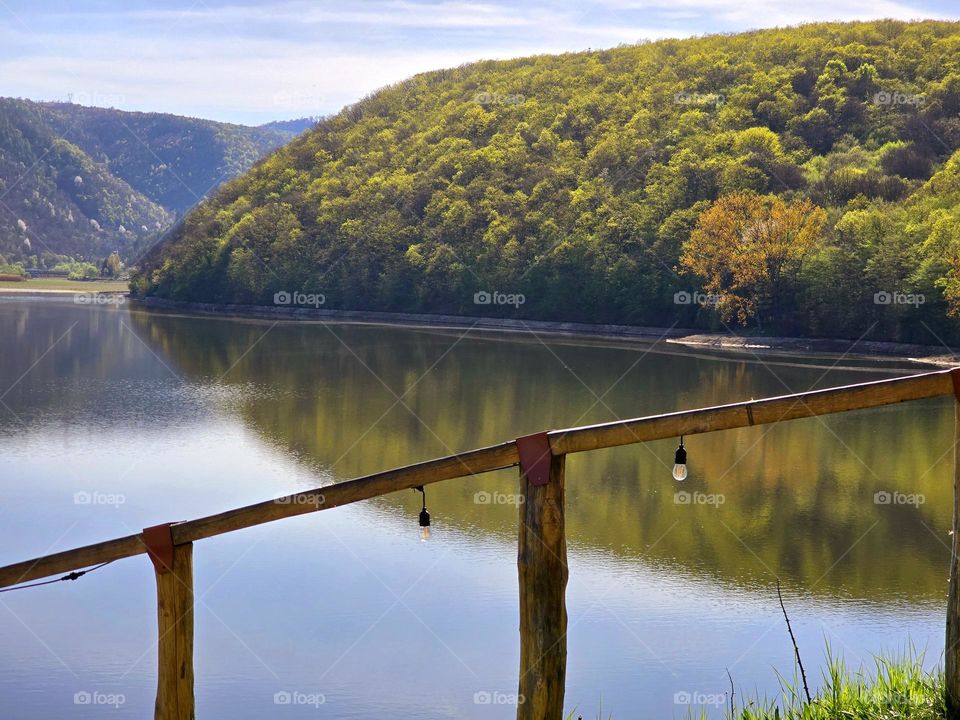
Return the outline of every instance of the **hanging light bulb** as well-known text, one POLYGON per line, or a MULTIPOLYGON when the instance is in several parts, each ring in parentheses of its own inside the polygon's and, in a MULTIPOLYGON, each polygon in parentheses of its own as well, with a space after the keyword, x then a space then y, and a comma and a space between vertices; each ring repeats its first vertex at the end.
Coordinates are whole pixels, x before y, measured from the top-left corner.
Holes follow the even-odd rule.
POLYGON ((423 500, 422 509, 419 515, 420 537, 421 542, 427 542, 430 538, 430 515, 426 508, 425 493, 423 486, 419 486, 414 488, 423 495, 423 500))
POLYGON ((675 463, 672 472, 673 478, 678 481, 684 481, 687 477, 687 468, 686 464, 687 458, 687 454, 683 444, 683 437, 681 436, 679 445, 675 453, 675 463))

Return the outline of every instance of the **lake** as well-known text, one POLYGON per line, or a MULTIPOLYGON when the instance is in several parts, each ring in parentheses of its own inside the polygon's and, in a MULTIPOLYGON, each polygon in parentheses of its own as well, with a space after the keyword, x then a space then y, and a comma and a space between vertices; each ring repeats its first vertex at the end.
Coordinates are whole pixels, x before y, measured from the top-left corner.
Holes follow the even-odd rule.
MULTIPOLYGON (((68 299, 1 298, 0 311, 0 565, 138 531, 148 525, 190 518, 534 432, 897 376, 929 369, 899 361, 711 353, 663 343, 609 342, 473 331, 198 318, 122 306, 77 306, 68 299)), ((942 399, 686 438, 691 477, 680 485, 670 477, 675 440, 574 455, 567 459, 567 524, 570 572, 567 707, 588 717, 641 718, 683 718, 697 701, 719 718, 732 675, 739 697, 778 693, 777 672, 793 677, 793 651, 776 595, 778 576, 811 683, 818 686, 827 646, 854 666, 873 666, 872 654, 917 647, 931 667, 942 658, 952 496, 953 401, 942 399)), ((433 538, 419 541, 420 494, 411 491, 204 540, 194 547, 196 595, 196 693, 199 718, 512 718, 519 660, 515 469, 427 486, 433 538)), ((0 714, 6 719, 151 717, 156 679, 155 592, 152 565, 141 556, 115 562, 77 581, 0 594, 0 714)))

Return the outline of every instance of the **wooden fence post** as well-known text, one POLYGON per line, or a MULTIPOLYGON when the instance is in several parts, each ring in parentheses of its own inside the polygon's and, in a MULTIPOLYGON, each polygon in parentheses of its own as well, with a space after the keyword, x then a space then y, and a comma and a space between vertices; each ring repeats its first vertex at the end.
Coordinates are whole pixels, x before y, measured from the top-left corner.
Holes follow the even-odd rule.
POLYGON ((173 546, 169 554, 173 557, 160 563, 155 558, 157 591, 158 631, 158 680, 155 710, 155 720, 195 720, 193 651, 194 609, 192 558, 192 543, 173 546))
MULTIPOLYGON (((953 500, 953 516, 951 546, 951 557, 946 625, 945 652, 945 681, 947 693, 948 717, 952 720, 960 720, 960 392, 955 403, 955 428, 953 500)), ((958 374, 953 372, 955 389, 960 389, 958 385, 958 374)))
POLYGON ((539 481, 532 481, 530 463, 524 463, 524 448, 518 439, 521 457, 520 485, 524 501, 519 507, 519 537, 518 558, 520 613, 520 670, 517 713, 517 720, 561 720, 563 712, 567 648, 567 616, 565 602, 565 592, 568 576, 564 515, 564 477, 565 455, 550 456, 546 434, 542 434, 546 454, 539 481))

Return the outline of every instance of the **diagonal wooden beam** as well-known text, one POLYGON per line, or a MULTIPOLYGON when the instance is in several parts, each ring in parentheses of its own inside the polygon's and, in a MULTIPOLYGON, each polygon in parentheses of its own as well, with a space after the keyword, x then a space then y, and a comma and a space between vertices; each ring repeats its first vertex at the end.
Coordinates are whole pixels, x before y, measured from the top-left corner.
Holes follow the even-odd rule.
MULTIPOLYGON (((669 438, 884 406, 909 401, 954 394, 955 381, 960 387, 960 368, 751 401, 547 432, 552 454, 559 455, 669 438)), ((518 465, 520 457, 514 440, 501 444, 418 463, 172 525, 173 544, 179 545, 272 521, 336 507, 406 489, 451 479, 466 477, 518 465)), ((137 534, 40 557, 0 568, 0 588, 146 552, 141 535, 137 534)))

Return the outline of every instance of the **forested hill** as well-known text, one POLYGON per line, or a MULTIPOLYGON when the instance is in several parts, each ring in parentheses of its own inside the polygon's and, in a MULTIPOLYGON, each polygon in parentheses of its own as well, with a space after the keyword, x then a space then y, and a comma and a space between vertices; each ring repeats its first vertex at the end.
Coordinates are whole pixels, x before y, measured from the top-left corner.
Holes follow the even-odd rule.
POLYGON ((109 166, 112 173, 155 202, 176 213, 182 213, 197 203, 211 188, 249 168, 254 162, 289 139, 290 134, 267 128, 251 127, 158 113, 120 112, 116 110, 59 103, 44 103, 42 112, 52 128, 95 160, 109 166))
POLYGON ((290 138, 290 134, 267 128, 254 128, 163 114, 127 112, 62 103, 36 103, 24 100, 0 98, 0 253, 9 263, 58 253, 96 261, 116 249, 127 260, 218 184, 248 169, 255 161, 290 138))
POLYGON ((741 324, 781 332, 935 342, 960 340, 950 309, 960 301, 960 158, 952 155, 960 145, 960 24, 886 22, 830 24, 650 43, 610 50, 481 63, 420 75, 380 91, 317 125, 219 191, 190 214, 143 265, 133 285, 141 293, 188 300, 272 304, 276 292, 323 294, 326 307, 495 315, 576 321, 719 327, 741 324))
POLYGON ((263 124, 259 128, 265 130, 278 131, 287 134, 290 138, 315 126, 322 119, 318 116, 311 116, 291 120, 279 121, 275 121, 263 124))

